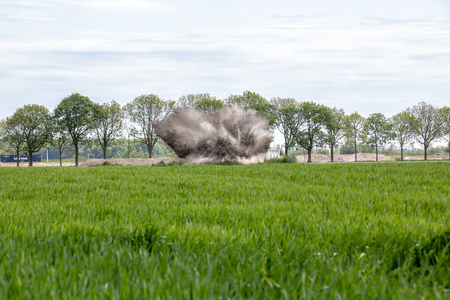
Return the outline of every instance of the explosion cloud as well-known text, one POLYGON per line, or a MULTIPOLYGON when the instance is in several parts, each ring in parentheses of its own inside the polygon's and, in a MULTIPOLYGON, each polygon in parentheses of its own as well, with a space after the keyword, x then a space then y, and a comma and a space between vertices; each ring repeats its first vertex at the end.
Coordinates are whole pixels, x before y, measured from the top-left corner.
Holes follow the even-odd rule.
POLYGON ((184 158, 192 163, 199 163, 229 161, 235 161, 246 164, 255 163, 263 161, 272 141, 273 137, 269 132, 268 120, 264 118, 257 112, 251 109, 245 110, 235 107, 226 107, 215 112, 206 114, 193 109, 187 108, 179 109, 172 115, 166 119, 158 122, 154 124, 155 131, 158 136, 171 147, 180 158, 184 158))

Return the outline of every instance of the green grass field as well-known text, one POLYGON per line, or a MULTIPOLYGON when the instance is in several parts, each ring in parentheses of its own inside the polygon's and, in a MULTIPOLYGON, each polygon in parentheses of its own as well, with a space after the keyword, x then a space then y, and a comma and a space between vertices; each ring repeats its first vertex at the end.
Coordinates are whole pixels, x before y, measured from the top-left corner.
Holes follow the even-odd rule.
POLYGON ((272 164, 245 166, 189 165, 164 167, 30 168, 0 168, 0 299, 110 299, 240 299, 435 299, 450 298, 450 164, 443 162, 429 163, 353 164, 272 164))

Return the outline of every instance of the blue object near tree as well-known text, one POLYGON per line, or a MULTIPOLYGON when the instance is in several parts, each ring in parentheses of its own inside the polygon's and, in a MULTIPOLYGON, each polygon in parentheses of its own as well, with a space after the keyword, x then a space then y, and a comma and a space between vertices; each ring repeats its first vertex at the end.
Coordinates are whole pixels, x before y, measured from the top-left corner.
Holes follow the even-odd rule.
MULTIPOLYGON (((13 162, 17 162, 17 155, 1 155, 0 157, 0 161, 3 163, 13 162)), ((32 156, 32 161, 35 162, 42 162, 42 155, 40 154, 36 154, 32 156)), ((20 161, 21 162, 29 162, 29 157, 26 155, 22 155, 19 157, 20 161)))

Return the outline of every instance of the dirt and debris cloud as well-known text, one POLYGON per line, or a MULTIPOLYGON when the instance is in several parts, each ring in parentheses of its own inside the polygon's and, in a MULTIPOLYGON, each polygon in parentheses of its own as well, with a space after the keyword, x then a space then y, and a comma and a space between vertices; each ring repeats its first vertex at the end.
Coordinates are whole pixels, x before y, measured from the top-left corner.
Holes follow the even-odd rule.
POLYGON ((169 145, 180 158, 184 158, 191 163, 204 163, 211 162, 215 163, 223 161, 236 161, 244 164, 257 163, 263 161, 269 148, 273 138, 269 131, 268 120, 264 118, 257 112, 251 109, 245 110, 235 107, 225 107, 215 112, 206 114, 190 108, 179 109, 169 117, 154 124, 155 132, 163 141, 169 145))

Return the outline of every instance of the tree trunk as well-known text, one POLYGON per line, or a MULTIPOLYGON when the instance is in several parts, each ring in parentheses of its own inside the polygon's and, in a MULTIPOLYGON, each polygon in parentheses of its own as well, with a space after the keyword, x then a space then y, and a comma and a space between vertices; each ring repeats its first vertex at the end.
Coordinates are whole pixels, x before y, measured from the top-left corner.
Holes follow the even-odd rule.
POLYGON ((103 144, 101 144, 103 152, 103 159, 106 159, 107 150, 108 144, 108 142, 106 138, 103 138, 103 144))
POLYGON ((128 148, 128 159, 130 159, 130 151, 131 153, 130 147, 130 143, 129 134, 128 136, 128 140, 127 144, 128 148))
POLYGON ((288 156, 288 150, 287 143, 287 139, 285 139, 285 156, 288 156))
POLYGON ((449 140, 449 146, 448 144, 449 148, 449 161, 450 159, 450 137, 449 140))
POLYGON ((152 150, 154 145, 152 143, 148 143, 150 144, 147 144, 147 148, 149 152, 149 158, 152 158, 152 150))
POLYGON ((59 153, 60 167, 62 167, 62 152, 60 149, 59 153))
POLYGON ((34 153, 30 152, 29 153, 29 167, 32 167, 33 166, 32 155, 34 153))
POLYGON ((334 151, 333 153, 333 148, 332 146, 330 151, 331 157, 331 162, 334 162, 334 157, 333 159, 334 151))
POLYGON ((424 160, 427 161, 427 149, 428 147, 424 145, 424 160))
POLYGON ((378 148, 376 145, 376 162, 378 162, 378 148))
POLYGON ((357 145, 355 142, 355 162, 357 162, 357 145))
POLYGON ((79 152, 78 143, 74 143, 75 151, 75 166, 78 167, 79 165, 79 152))
POLYGON ((403 161, 403 146, 401 143, 401 161, 403 161))
POLYGON ((308 163, 312 163, 311 155, 312 153, 312 148, 306 150, 308 150, 308 163))
POLYGON ((20 165, 20 150, 18 147, 16 151, 17 153, 17 167, 21 166, 20 165))

